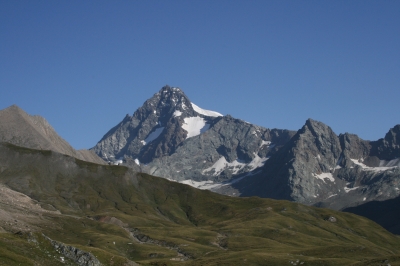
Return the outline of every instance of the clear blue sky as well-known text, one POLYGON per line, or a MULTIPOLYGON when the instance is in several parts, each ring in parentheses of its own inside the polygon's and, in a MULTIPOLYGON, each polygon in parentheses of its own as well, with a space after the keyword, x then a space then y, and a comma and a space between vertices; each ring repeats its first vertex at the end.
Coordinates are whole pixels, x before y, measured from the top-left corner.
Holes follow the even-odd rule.
POLYGON ((192 101, 202 108, 217 111, 268 128, 300 129, 308 117, 321 121, 332 127, 336 134, 347 132, 357 134, 364 139, 376 140, 384 136, 389 129, 400 122, 400 1, 270 1, 264 0, 158 1, 34 1, 2 0, 0 4, 0 110, 15 103, 30 114, 38 114, 46 118, 61 136, 77 149, 93 147, 106 132, 122 120, 126 114, 131 114, 164 85, 180 87, 192 101))

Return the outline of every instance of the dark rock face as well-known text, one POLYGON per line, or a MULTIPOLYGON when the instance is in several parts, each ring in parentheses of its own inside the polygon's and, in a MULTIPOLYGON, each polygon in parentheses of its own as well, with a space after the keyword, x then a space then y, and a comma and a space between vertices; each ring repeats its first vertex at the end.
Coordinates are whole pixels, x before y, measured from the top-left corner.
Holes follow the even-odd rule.
POLYGON ((293 138, 266 162, 262 175, 252 178, 239 181, 232 186, 243 196, 257 196, 291 200, 307 204, 340 209, 361 204, 374 200, 385 200, 399 196, 400 172, 400 159, 395 157, 399 150, 395 136, 397 126, 389 131, 385 138, 376 142, 371 142, 360 139, 358 136, 348 133, 337 136, 330 128, 322 123, 309 119, 293 138))
POLYGON ((131 116, 127 115, 121 122, 107 133, 92 150, 105 160, 115 160, 123 157, 127 165, 136 167, 134 161, 141 166, 139 170, 158 176, 174 180, 181 181, 189 179, 199 181, 205 180, 222 181, 248 173, 262 166, 266 159, 274 153, 292 137, 295 132, 287 130, 268 129, 253 125, 227 115, 223 116, 215 112, 204 110, 191 103, 187 96, 178 88, 166 86, 148 100, 131 116))
POLYGON ((376 156, 382 160, 390 160, 394 158, 399 158, 400 156, 400 125, 397 125, 393 128, 391 128, 384 138, 377 141, 371 143, 372 147, 372 149, 371 154, 376 156))
MULTIPOLYGON (((264 169, 264 176, 257 178, 254 182, 258 185, 254 185, 243 190, 239 189, 245 196, 256 195, 269 198, 270 194, 274 198, 293 200, 307 204, 312 204, 317 202, 331 192, 332 188, 332 173, 337 165, 341 154, 340 143, 339 139, 329 127, 320 122, 309 119, 303 127, 293 136, 291 140, 266 162, 264 169)), ((242 181, 235 186, 239 188, 243 186, 246 181, 242 181)))

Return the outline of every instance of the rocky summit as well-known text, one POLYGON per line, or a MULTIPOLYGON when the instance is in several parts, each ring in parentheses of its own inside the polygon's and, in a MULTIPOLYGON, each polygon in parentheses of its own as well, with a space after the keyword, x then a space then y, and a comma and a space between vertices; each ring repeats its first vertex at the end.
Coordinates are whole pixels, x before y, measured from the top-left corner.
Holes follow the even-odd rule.
POLYGON ((228 115, 224 116, 217 112, 202 109, 190 101, 181 89, 165 86, 151 98, 146 101, 132 116, 128 115, 102 138, 92 150, 105 160, 112 162, 122 162, 143 172, 185 183, 202 188, 215 188, 227 183, 222 183, 248 175, 256 174, 272 154, 273 154, 293 136, 295 132, 287 130, 269 129, 254 125, 228 115))

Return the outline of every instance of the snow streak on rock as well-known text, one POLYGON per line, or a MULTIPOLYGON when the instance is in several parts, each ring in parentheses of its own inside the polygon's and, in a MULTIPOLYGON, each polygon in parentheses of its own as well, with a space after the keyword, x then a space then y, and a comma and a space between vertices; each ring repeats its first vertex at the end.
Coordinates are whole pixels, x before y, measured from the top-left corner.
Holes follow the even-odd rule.
POLYGON ((332 177, 332 173, 323 173, 319 174, 313 174, 316 178, 321 180, 325 182, 325 179, 327 179, 331 181, 331 182, 335 182, 335 180, 333 176, 332 177))
POLYGON ((262 167, 264 164, 268 159, 269 158, 261 158, 257 155, 254 152, 254 157, 252 161, 250 163, 246 163, 237 159, 230 163, 226 160, 224 156, 223 156, 218 160, 210 167, 202 171, 203 174, 208 173, 206 172, 214 171, 213 175, 216 176, 220 175, 225 169, 229 169, 231 170, 233 174, 238 174, 240 170, 244 169, 245 167, 249 167, 248 172, 250 172, 256 169, 257 168, 262 167))
POLYGON ((142 144, 145 145, 149 143, 159 137, 160 135, 164 129, 164 127, 160 127, 162 128, 157 128, 154 132, 150 133, 145 140, 142 141, 142 144))
POLYGON ((380 166, 378 167, 369 167, 363 163, 361 162, 364 160, 360 159, 359 160, 355 159, 351 159, 351 161, 355 164, 359 166, 361 166, 364 171, 372 171, 377 172, 384 171, 398 167, 399 167, 400 161, 400 159, 395 159, 388 162, 383 160, 380 161, 380 166))
POLYGON ((192 108, 198 113, 206 116, 215 117, 223 116, 223 115, 217 112, 203 109, 199 107, 193 103, 190 104, 192 104, 192 108))

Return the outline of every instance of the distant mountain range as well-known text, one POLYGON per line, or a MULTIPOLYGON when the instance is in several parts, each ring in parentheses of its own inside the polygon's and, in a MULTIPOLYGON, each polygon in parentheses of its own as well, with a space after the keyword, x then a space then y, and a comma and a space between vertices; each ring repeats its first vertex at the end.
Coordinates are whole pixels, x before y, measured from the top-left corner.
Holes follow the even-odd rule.
POLYGON ((86 150, 76 151, 54 131, 44 118, 27 114, 15 105, 0 111, 0 141, 38 150, 50 150, 77 158, 81 160, 101 164, 121 164, 129 167, 138 172, 143 172, 202 189, 206 189, 225 195, 246 197, 255 196, 266 198, 283 199, 320 207, 349 211, 367 216, 383 225, 393 232, 398 232, 400 221, 395 215, 382 220, 383 215, 371 215, 364 206, 372 206, 377 200, 393 212, 397 211, 393 200, 398 200, 400 192, 400 125, 393 126, 384 138, 374 141, 361 140, 357 135, 347 133, 336 135, 330 127, 320 122, 308 119, 303 127, 297 131, 264 128, 214 111, 205 110, 191 102, 180 88, 165 86, 131 115, 126 115, 123 120, 107 132, 101 140, 90 151, 86 150))
POLYGON ((229 116, 223 116, 217 112, 205 110, 192 103, 180 88, 165 86, 131 115, 126 115, 122 121, 108 132, 103 137, 92 150, 105 160, 114 162, 119 160, 134 169, 203 189, 209 189, 216 192, 233 196, 256 196, 290 200, 310 205, 329 207, 338 210, 376 200, 386 200, 400 196, 400 124, 390 129, 385 138, 375 141, 362 140, 356 135, 347 133, 336 135, 330 127, 320 122, 308 119, 303 127, 296 132, 283 129, 267 129, 229 116))

